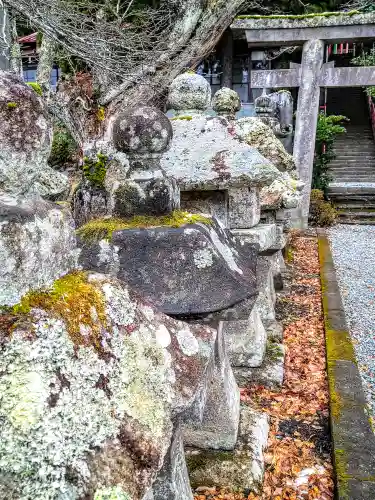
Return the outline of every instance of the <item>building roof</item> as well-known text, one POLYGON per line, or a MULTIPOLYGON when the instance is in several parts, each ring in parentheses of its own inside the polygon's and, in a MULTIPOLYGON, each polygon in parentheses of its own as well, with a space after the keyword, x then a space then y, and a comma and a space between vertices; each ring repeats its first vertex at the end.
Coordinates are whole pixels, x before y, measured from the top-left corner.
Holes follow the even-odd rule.
POLYGON ((30 34, 19 38, 18 41, 20 43, 36 43, 37 39, 37 32, 30 34))
POLYGON ((375 24, 375 12, 366 13, 362 13, 358 11, 351 11, 349 12, 334 12, 318 13, 302 15, 274 15, 270 16, 252 15, 243 15, 237 17, 231 27, 233 30, 259 30, 272 29, 305 28, 363 25, 370 24, 375 24))

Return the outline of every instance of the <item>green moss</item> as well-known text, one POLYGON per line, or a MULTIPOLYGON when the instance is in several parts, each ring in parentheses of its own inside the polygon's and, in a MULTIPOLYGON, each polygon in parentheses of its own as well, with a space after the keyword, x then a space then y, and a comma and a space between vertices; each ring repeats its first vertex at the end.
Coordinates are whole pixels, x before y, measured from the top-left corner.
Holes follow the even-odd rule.
POLYGON ((271 361, 276 362, 282 358, 283 358, 284 354, 282 348, 280 344, 276 342, 273 342, 270 340, 267 341, 266 354, 267 358, 271 361))
POLYGON ((186 460, 189 472, 191 473, 198 469, 206 467, 208 462, 225 461, 234 461, 234 453, 230 451, 201 451, 196 454, 190 454, 186 455, 186 460))
POLYGON ((100 219, 92 220, 77 230, 77 235, 85 241, 92 242, 99 241, 103 239, 110 240, 114 231, 137 228, 144 228, 165 226, 174 227, 179 227, 188 224, 200 223, 208 225, 212 223, 211 219, 198 214, 193 214, 181 211, 175 211, 171 214, 159 217, 147 216, 136 216, 126 219, 118 218, 100 219))
POLYGON ((37 94, 41 96, 43 95, 43 91, 41 86, 38 83, 34 82, 28 82, 27 85, 31 87, 37 94))
POLYGON ((171 121, 180 120, 182 120, 191 121, 193 117, 189 115, 181 115, 183 116, 179 116, 171 118, 171 121))
POLYGON ((13 109, 18 107, 18 104, 15 102, 9 102, 8 101, 7 106, 9 109, 13 109))
POLYGON ((86 179, 89 180, 92 185, 99 188, 103 188, 106 174, 107 166, 109 160, 107 156, 101 153, 97 153, 97 160, 91 159, 85 156, 82 168, 83 174, 86 179))
POLYGON ((100 122, 105 120, 105 108, 101 106, 100 106, 97 111, 97 113, 96 115, 99 122, 100 120, 100 122))
POLYGON ((21 319, 29 315, 32 309, 41 309, 53 313, 64 321, 70 336, 76 345, 93 345, 97 350, 101 350, 101 331, 108 326, 106 317, 104 300, 102 295, 95 286, 88 282, 87 274, 83 272, 73 272, 55 281, 50 289, 45 289, 30 292, 23 297, 20 302, 12 308, 12 314, 21 319))
POLYGON ((286 249, 286 260, 288 264, 292 263, 294 259, 294 250, 292 246, 290 245, 288 245, 286 249))
POLYGON ((61 123, 57 123, 54 127, 53 136, 53 141, 50 156, 48 160, 49 165, 53 167, 53 166, 62 165, 68 163, 75 163, 77 160, 78 152, 79 148, 76 142, 70 133, 65 126, 61 123))
POLYGON ((313 13, 297 15, 273 15, 269 16, 255 15, 239 15, 236 19, 280 19, 295 20, 299 20, 319 17, 323 17, 346 16, 350 17, 357 14, 361 14, 361 12, 357 10, 354 10, 346 12, 331 12, 313 13))

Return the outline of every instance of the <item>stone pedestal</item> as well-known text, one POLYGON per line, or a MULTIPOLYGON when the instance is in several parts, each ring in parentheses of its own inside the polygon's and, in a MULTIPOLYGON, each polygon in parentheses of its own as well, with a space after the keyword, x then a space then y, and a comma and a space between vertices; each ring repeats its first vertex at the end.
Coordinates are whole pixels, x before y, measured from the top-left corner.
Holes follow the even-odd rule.
POLYGON ((257 308, 253 308, 248 320, 231 321, 223 323, 223 328, 225 340, 230 362, 232 367, 256 367, 261 366, 265 356, 267 339, 267 335, 257 308))
POLYGON ((259 493, 262 487, 264 474, 264 464, 263 451, 266 447, 267 443, 269 427, 267 415, 253 410, 247 406, 242 406, 241 411, 240 427, 237 444, 233 452, 209 450, 203 450, 188 448, 186 452, 187 463, 191 482, 193 488, 204 485, 209 486, 228 487, 235 491, 241 491, 248 489, 259 493))

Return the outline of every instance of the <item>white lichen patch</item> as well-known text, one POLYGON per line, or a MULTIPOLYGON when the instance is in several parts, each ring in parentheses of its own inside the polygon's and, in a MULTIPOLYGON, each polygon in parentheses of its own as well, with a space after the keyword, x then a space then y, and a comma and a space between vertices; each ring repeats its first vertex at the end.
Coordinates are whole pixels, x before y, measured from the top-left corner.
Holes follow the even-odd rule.
POLYGON ((169 346, 171 343, 171 337, 169 332, 165 325, 160 325, 158 329, 157 329, 155 333, 156 337, 156 340, 159 345, 165 348, 169 346))
POLYGON ((195 250, 193 255, 194 261, 195 266, 200 269, 205 269, 203 268, 211 267, 213 264, 213 255, 211 251, 207 248, 206 248, 195 250))
POLYGON ((132 498, 125 492, 123 490, 118 484, 117 486, 113 487, 102 488, 102 489, 96 491, 94 495, 94 500, 132 500, 132 498))
POLYGON ((192 356, 198 353, 199 349, 199 345, 198 341, 189 328, 185 328, 178 331, 176 335, 179 345, 183 353, 187 356, 192 356))

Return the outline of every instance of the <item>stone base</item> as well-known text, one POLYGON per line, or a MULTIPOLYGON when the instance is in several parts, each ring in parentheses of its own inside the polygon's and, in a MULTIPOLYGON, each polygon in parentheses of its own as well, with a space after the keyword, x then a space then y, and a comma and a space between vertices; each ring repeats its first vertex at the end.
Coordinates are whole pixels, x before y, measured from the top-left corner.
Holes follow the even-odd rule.
POLYGON ((265 251, 271 247, 275 246, 277 242, 277 229, 276 224, 258 224, 258 225, 249 229, 238 229, 232 230, 233 234, 242 241, 253 244, 255 243, 259 244, 259 251, 261 252, 265 251))
POLYGON ((163 466, 153 486, 153 495, 145 496, 146 500, 193 500, 193 497, 186 465, 182 436, 180 429, 176 429, 169 451, 165 457, 163 466))
POLYGON ((265 256, 270 264, 273 276, 274 285, 275 291, 279 291, 283 289, 283 273, 286 269, 284 258, 281 250, 278 250, 271 253, 266 253, 265 256))
POLYGON ((267 346, 267 353, 262 366, 255 368, 232 367, 237 382, 240 387, 245 387, 251 384, 263 385, 272 389, 276 389, 282 387, 284 372, 284 361, 285 353, 284 346, 281 344, 269 342, 267 346))
POLYGON ((231 366, 256 367, 261 366, 266 352, 267 334, 261 320, 260 315, 257 309, 253 308, 248 320, 233 321, 227 322, 223 322, 224 337, 231 366))
POLYGON ((192 487, 207 486, 227 487, 236 490, 242 490, 249 489, 257 493, 261 490, 264 476, 264 462, 263 451, 267 444, 269 428, 268 415, 256 411, 246 406, 242 406, 238 440, 235 450, 230 452, 210 450, 186 449, 186 459, 192 487))

